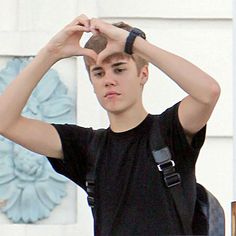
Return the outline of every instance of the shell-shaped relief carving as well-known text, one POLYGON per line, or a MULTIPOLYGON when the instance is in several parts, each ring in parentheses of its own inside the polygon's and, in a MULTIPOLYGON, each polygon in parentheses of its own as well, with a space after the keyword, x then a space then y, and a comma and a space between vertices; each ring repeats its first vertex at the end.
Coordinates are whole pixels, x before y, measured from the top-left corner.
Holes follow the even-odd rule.
MULTIPOLYGON (((52 168, 47 159, 43 156, 30 151, 0 136, 0 209, 13 223, 33 223, 41 219, 47 218, 56 205, 60 204, 63 197, 66 196, 66 185, 67 179, 55 172, 52 168)), ((23 111, 23 116, 56 123, 75 123, 75 103, 70 95, 68 95, 68 89, 60 79, 59 75, 55 70, 51 69, 39 83, 33 92, 23 111)), ((26 58, 18 58, 16 57, 8 62, 5 68, 0 71, 0 94, 4 89, 10 83, 29 62, 32 59, 26 58)))

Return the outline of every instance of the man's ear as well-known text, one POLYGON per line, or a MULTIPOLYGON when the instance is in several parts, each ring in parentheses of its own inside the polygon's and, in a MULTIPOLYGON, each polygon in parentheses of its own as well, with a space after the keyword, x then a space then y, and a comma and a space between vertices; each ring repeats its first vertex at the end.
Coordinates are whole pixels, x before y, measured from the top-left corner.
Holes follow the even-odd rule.
POLYGON ((139 74, 140 80, 141 85, 143 85, 147 82, 149 74, 148 65, 144 65, 141 69, 139 74))

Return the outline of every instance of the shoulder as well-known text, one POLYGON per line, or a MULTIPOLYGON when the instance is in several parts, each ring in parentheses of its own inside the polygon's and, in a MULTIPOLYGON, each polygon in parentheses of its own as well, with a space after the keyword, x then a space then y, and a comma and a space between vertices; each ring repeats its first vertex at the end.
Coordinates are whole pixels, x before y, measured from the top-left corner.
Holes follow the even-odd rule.
POLYGON ((173 122, 173 120, 177 120, 178 122, 178 110, 180 102, 177 103, 172 106, 168 108, 160 114, 158 116, 161 122, 166 122, 164 123, 173 122))
POLYGON ((59 134, 61 140, 67 140, 71 142, 81 143, 85 144, 85 143, 89 144, 92 140, 101 138, 106 135, 107 131, 107 129, 94 129, 91 127, 83 127, 78 125, 72 124, 52 124, 59 134))
POLYGON ((107 129, 106 129, 100 128, 102 129, 92 130, 92 132, 90 136, 90 145, 98 146, 101 142, 106 142, 104 141, 107 135, 107 129))
POLYGON ((151 115, 153 122, 159 122, 160 127, 162 134, 163 135, 169 132, 170 132, 170 130, 174 128, 178 128, 181 129, 181 126, 179 122, 178 115, 178 111, 179 103, 181 102, 179 102, 177 103, 163 111, 162 113, 155 115, 151 115))
POLYGON ((154 119, 158 119, 160 127, 160 131, 166 143, 171 149, 175 154, 179 154, 183 157, 186 153, 186 158, 190 157, 188 156, 193 156, 197 157, 198 154, 204 142, 205 138, 206 127, 204 127, 197 133, 194 136, 191 143, 188 141, 187 136, 179 120, 178 114, 178 110, 180 102, 178 102, 172 106, 165 110, 165 111, 158 115, 154 115, 154 119))

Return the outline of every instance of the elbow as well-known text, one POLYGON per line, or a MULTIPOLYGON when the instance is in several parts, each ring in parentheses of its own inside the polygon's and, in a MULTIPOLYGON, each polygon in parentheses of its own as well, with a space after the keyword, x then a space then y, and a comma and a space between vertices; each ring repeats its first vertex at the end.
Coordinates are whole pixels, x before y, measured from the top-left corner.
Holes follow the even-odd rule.
POLYGON ((2 122, 3 118, 2 120, 0 115, 0 135, 4 136, 4 130, 5 130, 4 126, 4 122, 2 122))
MULTIPOLYGON (((4 125, 0 125, 0 135, 4 136, 5 132, 7 129, 4 125)), ((0 120, 1 120, 1 119, 0 118, 0 120)))
POLYGON ((215 103, 217 102, 220 96, 221 92, 221 88, 219 84, 215 81, 213 85, 212 84, 211 92, 212 96, 212 100, 216 102, 215 103))
POLYGON ((5 137, 6 129, 4 129, 0 127, 0 135, 4 137, 5 137))
POLYGON ((213 106, 215 106, 215 105, 217 102, 219 98, 221 93, 221 89, 219 84, 214 79, 209 86, 208 89, 208 96, 206 102, 206 104, 213 106))

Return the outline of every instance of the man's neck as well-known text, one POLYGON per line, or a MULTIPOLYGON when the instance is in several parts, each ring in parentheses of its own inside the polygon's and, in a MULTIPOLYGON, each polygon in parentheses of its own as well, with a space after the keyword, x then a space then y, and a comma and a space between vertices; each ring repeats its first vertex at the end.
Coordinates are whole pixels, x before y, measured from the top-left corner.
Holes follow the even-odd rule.
POLYGON ((110 122, 110 126, 113 132, 118 132, 116 133, 123 132, 124 132, 136 127, 137 126, 146 118, 147 114, 148 114, 146 110, 142 107, 140 110, 130 111, 132 110, 117 114, 110 113, 108 114, 110 122))

